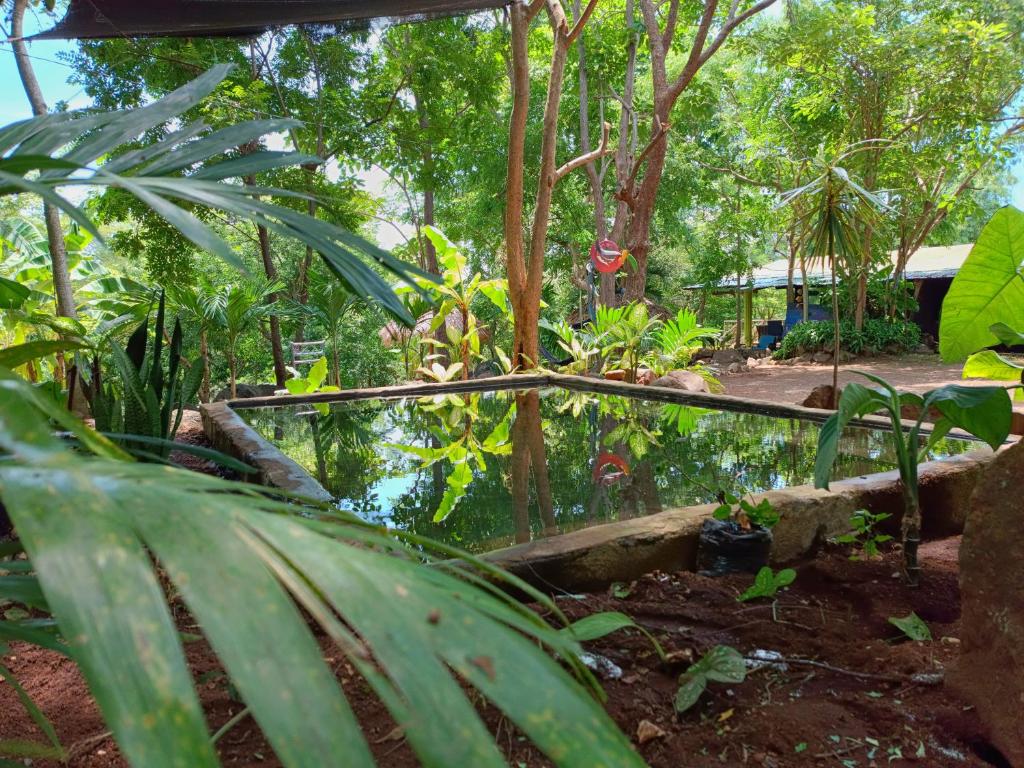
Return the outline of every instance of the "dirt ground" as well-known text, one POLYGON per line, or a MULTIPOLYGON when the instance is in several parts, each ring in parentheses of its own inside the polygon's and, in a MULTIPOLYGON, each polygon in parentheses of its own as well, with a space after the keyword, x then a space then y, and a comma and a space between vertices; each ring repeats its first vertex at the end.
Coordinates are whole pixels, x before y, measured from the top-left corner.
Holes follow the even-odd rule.
MULTIPOLYGON (((976 768, 1007 765, 979 737, 972 711, 936 681, 957 660, 960 610, 956 570, 958 539, 947 539, 922 546, 922 587, 910 591, 898 580, 895 554, 873 562, 851 562, 844 551, 832 549, 797 567, 797 580, 773 602, 739 603, 735 597, 753 581, 747 574, 711 579, 690 573, 652 574, 612 594, 557 595, 560 606, 573 620, 602 609, 626 612, 658 639, 670 660, 662 662, 645 636, 628 629, 586 645, 587 649, 612 661, 622 672, 603 679, 608 711, 652 767, 663 768, 727 766, 800 767, 807 766, 976 768), (722 643, 749 655, 759 650, 779 653, 778 664, 750 671, 742 684, 712 684, 693 709, 677 716, 672 704, 680 675, 693 660, 722 643), (928 623, 934 639, 929 642, 906 641, 887 619, 914 611, 928 623)), ((4 661, 52 721, 76 768, 125 766, 73 662, 51 652, 16 644, 4 661)), ((419 765, 389 716, 327 640, 322 640, 325 655, 337 668, 339 679, 360 719, 379 764, 391 768, 419 765)), ((216 729, 242 709, 209 647, 202 640, 188 643, 186 650, 211 727, 216 729)), ((276 758, 252 720, 244 717, 220 742, 221 759, 230 766, 278 766, 276 758)), ((548 766, 550 762, 530 748, 498 712, 489 706, 481 712, 512 766, 548 766)), ((40 737, 8 686, 0 685, 0 739, 40 737)), ((197 632, 184 610, 178 618, 183 630, 197 632)))
MULTIPOLYGON (((726 394, 788 404, 800 404, 814 387, 820 384, 831 384, 832 366, 806 363, 791 365, 762 365, 738 374, 723 374, 721 378, 726 394)), ((950 383, 983 385, 990 383, 984 380, 965 380, 961 378, 962 364, 943 364, 937 354, 910 354, 897 357, 887 356, 860 358, 840 366, 840 385, 850 381, 866 382, 852 371, 862 370, 884 378, 898 388, 920 393, 950 383)))

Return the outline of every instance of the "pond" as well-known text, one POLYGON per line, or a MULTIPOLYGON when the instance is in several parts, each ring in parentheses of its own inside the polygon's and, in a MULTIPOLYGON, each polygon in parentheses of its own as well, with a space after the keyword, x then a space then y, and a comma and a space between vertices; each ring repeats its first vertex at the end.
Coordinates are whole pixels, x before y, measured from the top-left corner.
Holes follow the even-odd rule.
MULTIPOLYGON (((339 507, 368 521, 414 532, 478 553, 596 524, 656 513, 670 508, 716 501, 721 492, 752 493, 812 482, 819 424, 813 421, 715 409, 553 388, 453 393, 418 398, 357 400, 258 408, 237 407, 238 414, 266 439, 298 463, 334 497, 339 507)), ((853 426, 844 433, 833 477, 841 479, 895 469, 886 431, 853 426)), ((972 450, 977 442, 949 437, 937 443, 930 458, 940 458, 972 450)))

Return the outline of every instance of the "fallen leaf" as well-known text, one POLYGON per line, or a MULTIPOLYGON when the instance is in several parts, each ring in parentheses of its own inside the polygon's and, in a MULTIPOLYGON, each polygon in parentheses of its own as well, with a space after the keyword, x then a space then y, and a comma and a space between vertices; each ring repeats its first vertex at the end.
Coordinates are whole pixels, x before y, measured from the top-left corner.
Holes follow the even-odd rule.
POLYGON ((666 732, 658 726, 648 720, 644 719, 638 725, 636 733, 636 739, 639 745, 645 744, 655 739, 666 736, 666 732))
POLYGON ((726 710, 719 714, 718 721, 723 722, 731 718, 734 714, 734 709, 730 708, 731 709, 726 710))
POLYGON ((404 738, 404 732, 402 726, 397 726, 382 737, 374 742, 376 744, 380 744, 393 741, 398 741, 404 738))

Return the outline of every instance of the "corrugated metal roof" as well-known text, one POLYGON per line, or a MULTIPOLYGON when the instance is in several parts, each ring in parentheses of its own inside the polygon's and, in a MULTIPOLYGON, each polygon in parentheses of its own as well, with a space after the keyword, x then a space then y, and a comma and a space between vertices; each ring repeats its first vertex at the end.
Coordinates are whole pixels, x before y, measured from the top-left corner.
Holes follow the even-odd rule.
POLYGON ((293 24, 349 22, 385 17, 408 18, 427 18, 501 7, 509 0, 71 0, 66 14, 56 27, 36 35, 33 39, 67 39, 166 36, 210 37, 219 36, 252 36, 273 27, 293 24))
MULTIPOLYGON (((928 247, 921 248, 909 259, 906 270, 906 279, 911 280, 954 277, 968 256, 973 244, 959 244, 961 245, 928 247)), ((751 287, 755 290, 774 288, 785 288, 787 284, 788 260, 779 259, 756 268, 749 279, 744 282, 744 287, 751 287)), ((830 272, 819 263, 806 271, 808 284, 818 284, 830 282, 830 272)), ((716 285, 717 290, 735 290, 735 277, 723 279, 716 285)), ((802 276, 798 266, 794 274, 794 285, 802 285, 802 276)), ((896 251, 890 254, 894 268, 896 261, 896 251)), ((704 286, 695 285, 690 287, 696 289, 704 286)))

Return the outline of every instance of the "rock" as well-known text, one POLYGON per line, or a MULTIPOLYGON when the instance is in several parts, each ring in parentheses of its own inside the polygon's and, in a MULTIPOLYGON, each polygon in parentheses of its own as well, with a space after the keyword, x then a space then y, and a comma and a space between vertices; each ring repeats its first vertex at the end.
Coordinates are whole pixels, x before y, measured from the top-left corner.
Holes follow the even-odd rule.
POLYGON ((831 364, 833 361, 833 355, 828 352, 821 351, 812 355, 811 359, 814 363, 821 364, 831 364))
POLYGON ((700 375, 691 371, 683 370, 674 370, 668 372, 661 377, 651 382, 651 386, 662 387, 686 391, 710 393, 710 391, 707 381, 700 375))
POLYGON ((796 362, 801 363, 808 363, 813 362, 813 356, 810 354, 803 354, 796 358, 796 362))
POLYGON ((625 371, 620 369, 612 369, 604 372, 604 378, 608 380, 617 381, 625 381, 625 371))
POLYGON ((638 725, 636 733, 636 739, 638 744, 642 745, 655 739, 664 737, 666 733, 664 730, 648 720, 644 719, 638 725))
POLYGON ((750 368, 758 367, 761 361, 752 357, 749 357, 746 362, 747 367, 750 368))
POLYGON ((947 676, 947 682, 975 707, 992 744, 1000 750, 1010 765, 1024 766, 1024 720, 1019 713, 1024 700, 1024 539, 1020 535, 1021 515, 1024 510, 1020 495, 1024 466, 1024 443, 1018 443, 1003 452, 988 466, 971 499, 959 554, 962 609, 961 655, 958 663, 947 676))
MULTIPOLYGON (((831 410, 833 409, 833 388, 831 384, 824 384, 814 387, 808 397, 801 403, 804 407, 831 410)), ((839 389, 839 397, 842 393, 842 386, 839 389)))
POLYGON ((638 372, 636 382, 637 384, 646 385, 652 384, 656 378, 655 373, 651 370, 647 369, 643 369, 638 372))
POLYGON ((736 374, 744 372, 746 370, 746 366, 740 362, 733 362, 728 365, 727 372, 730 374, 736 374))
POLYGON ((742 364, 745 359, 740 351, 735 349, 721 349, 715 351, 712 356, 713 363, 724 366, 728 366, 734 363, 742 364))
MULTIPOLYGON (((236 386, 236 399, 242 399, 273 396, 277 388, 276 384, 257 384, 253 385, 238 383, 236 386)), ((215 401, 232 399, 229 387, 225 387, 216 393, 213 399, 215 401)))

